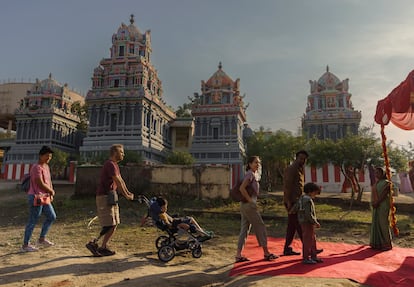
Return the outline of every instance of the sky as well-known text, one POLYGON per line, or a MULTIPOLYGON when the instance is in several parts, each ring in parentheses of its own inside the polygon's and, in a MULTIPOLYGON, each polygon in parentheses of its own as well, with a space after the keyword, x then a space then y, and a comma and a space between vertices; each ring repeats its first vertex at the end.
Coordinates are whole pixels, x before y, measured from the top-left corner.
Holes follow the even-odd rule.
MULTIPOLYGON (((129 24, 130 15, 134 14, 135 24, 142 33, 151 29, 152 53, 151 60, 157 70, 163 86, 165 103, 175 108, 189 102, 188 98, 201 91, 201 80, 207 81, 217 70, 220 61, 224 70, 233 80, 240 79, 240 90, 249 106, 247 110, 247 123, 255 130, 261 127, 274 131, 282 129, 290 131, 296 135, 301 125, 301 118, 305 111, 310 88, 309 80, 318 80, 326 71, 326 67, 341 80, 349 78, 349 90, 354 108, 362 112, 361 126, 373 127, 379 138, 379 126, 373 122, 377 101, 385 97, 404 80, 410 71, 414 69, 414 6, 411 0, 158 0, 26 0, 12 1, 2 0, 0 12, 0 82, 44 80, 51 72, 54 79, 85 95, 90 88, 93 71, 101 59, 110 57, 111 39, 122 23, 129 24)), ((406 146, 408 142, 414 142, 413 131, 403 131, 390 124, 385 129, 386 137, 400 147, 406 146)))

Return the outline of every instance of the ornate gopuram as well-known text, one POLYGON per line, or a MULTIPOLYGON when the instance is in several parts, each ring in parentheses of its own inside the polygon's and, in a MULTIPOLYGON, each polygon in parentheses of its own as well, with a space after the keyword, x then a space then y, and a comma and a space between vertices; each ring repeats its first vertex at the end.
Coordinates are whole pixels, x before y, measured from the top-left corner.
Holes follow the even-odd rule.
POLYGON ((310 95, 308 95, 307 102, 306 112, 303 116, 302 121, 302 129, 306 138, 330 139, 335 140, 340 139, 349 134, 357 134, 361 119, 361 112, 354 110, 351 100, 351 93, 349 93, 349 79, 341 80, 330 71, 328 66, 326 72, 320 77, 318 81, 314 81, 310 80, 310 95))
POLYGON ((48 78, 41 81, 37 79, 30 89, 26 92, 26 96, 20 100, 19 107, 15 110, 16 126, 16 137, 15 144, 11 146, 5 157, 5 163, 10 164, 17 163, 30 164, 38 161, 38 152, 43 145, 48 145, 53 148, 59 149, 67 153, 72 154, 77 153, 80 143, 77 131, 77 126, 80 121, 79 117, 71 111, 72 104, 79 101, 82 106, 84 103, 84 97, 68 88, 67 84, 62 85, 55 80, 50 73, 48 78))
POLYGON ((224 164, 228 165, 232 168, 233 178, 237 178, 243 171, 243 163, 245 152, 245 146, 243 138, 244 126, 246 119, 245 113, 247 106, 244 105, 243 98, 240 94, 240 80, 233 81, 222 69, 221 62, 217 70, 210 78, 207 82, 201 81, 201 94, 195 93, 193 98, 192 115, 194 118, 194 133, 193 140, 190 152, 198 164, 224 164))
POLYGON ((170 131, 170 124, 176 117, 174 111, 164 103, 162 84, 150 59, 152 51, 151 44, 151 35, 149 30, 142 34, 134 23, 134 18, 132 14, 129 25, 122 23, 117 32, 112 37, 112 46, 110 50, 110 58, 104 58, 94 70, 91 90, 87 93, 86 102, 88 106, 89 124, 86 137, 80 150, 83 158, 87 160, 100 155, 103 151, 106 155, 112 144, 119 143, 124 145, 125 150, 137 152, 142 155, 145 161, 155 163, 163 161, 167 153, 172 147, 170 131))

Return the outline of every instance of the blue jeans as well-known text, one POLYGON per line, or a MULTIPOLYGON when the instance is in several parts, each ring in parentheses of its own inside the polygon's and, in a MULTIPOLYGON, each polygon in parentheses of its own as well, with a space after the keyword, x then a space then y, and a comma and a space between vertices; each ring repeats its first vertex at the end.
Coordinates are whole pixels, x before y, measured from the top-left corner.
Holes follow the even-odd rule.
POLYGON ((45 205, 41 206, 33 206, 34 198, 33 194, 28 194, 29 214, 29 219, 25 229, 24 240, 24 245, 29 244, 34 228, 36 224, 42 213, 46 216, 46 220, 44 222, 42 226, 41 232, 39 238, 45 238, 51 226, 56 219, 56 214, 52 204, 45 205))

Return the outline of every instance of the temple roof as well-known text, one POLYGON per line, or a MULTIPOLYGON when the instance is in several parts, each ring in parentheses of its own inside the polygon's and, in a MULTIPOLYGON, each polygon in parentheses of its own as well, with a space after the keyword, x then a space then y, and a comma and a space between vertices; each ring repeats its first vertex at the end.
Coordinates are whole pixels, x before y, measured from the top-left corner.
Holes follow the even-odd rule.
POLYGON ((327 69, 325 73, 320 77, 318 81, 318 85, 322 87, 324 89, 334 89, 337 85, 341 83, 337 76, 336 77, 333 73, 329 72, 329 66, 327 66, 327 69))
POLYGON ((224 86, 231 86, 235 83, 234 82, 222 69, 222 65, 220 61, 218 68, 218 69, 210 78, 206 83, 207 86, 221 87, 224 86))
POLYGON ((123 39, 140 40, 143 36, 139 29, 138 28, 134 23, 134 16, 135 15, 131 14, 130 23, 131 24, 127 25, 123 23, 121 23, 121 25, 118 29, 117 34, 116 32, 117 39, 123 39))
POLYGON ((50 73, 48 78, 41 81, 37 80, 36 84, 34 85, 32 89, 37 89, 35 88, 37 85, 38 89, 37 92, 43 93, 47 92, 52 93, 61 93, 62 89, 63 88, 61 84, 59 84, 56 80, 52 78, 52 74, 50 73))

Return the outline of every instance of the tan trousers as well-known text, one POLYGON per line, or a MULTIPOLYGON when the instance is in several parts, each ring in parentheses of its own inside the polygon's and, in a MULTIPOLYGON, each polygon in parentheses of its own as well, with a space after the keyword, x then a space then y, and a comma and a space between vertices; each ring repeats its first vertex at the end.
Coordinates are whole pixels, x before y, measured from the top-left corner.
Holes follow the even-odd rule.
POLYGON ((257 207, 256 203, 253 202, 249 203, 244 203, 242 202, 240 206, 241 218, 241 226, 239 238, 238 243, 238 250, 242 250, 245 244, 246 240, 252 226, 255 233, 259 245, 263 247, 267 247, 267 234, 266 227, 260 214, 257 207))

